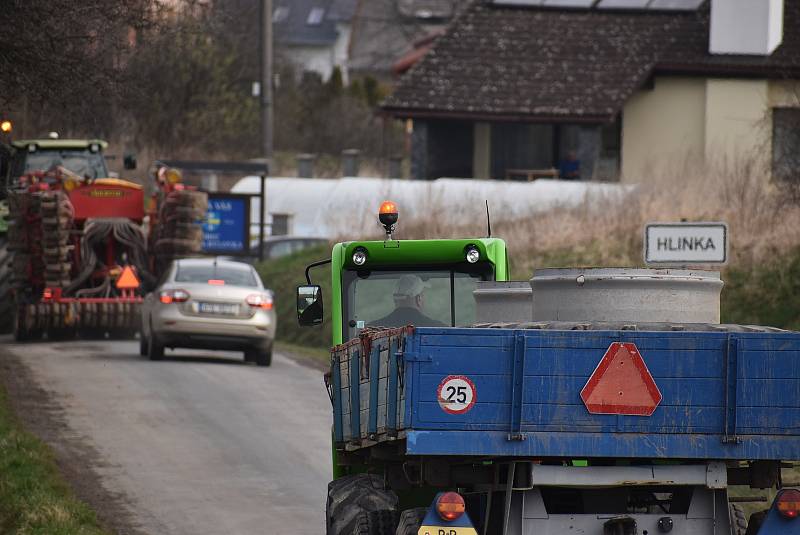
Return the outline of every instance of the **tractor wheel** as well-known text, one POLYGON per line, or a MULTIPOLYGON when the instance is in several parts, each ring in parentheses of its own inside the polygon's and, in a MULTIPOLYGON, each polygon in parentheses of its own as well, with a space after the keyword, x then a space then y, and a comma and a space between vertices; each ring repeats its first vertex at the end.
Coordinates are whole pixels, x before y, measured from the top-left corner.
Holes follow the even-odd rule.
POLYGON ((398 522, 398 512, 395 510, 379 510, 377 511, 363 512, 359 517, 352 535, 395 535, 398 522))
POLYGON ((427 513, 427 508, 413 508, 411 509, 405 510, 401 513, 396 531, 396 535, 417 535, 419 529, 427 513))
POLYGON ((362 514, 374 511, 396 511, 398 503, 398 497, 394 492, 385 489, 382 478, 373 474, 358 474, 339 478, 329 483, 326 507, 326 519, 327 535, 352 535, 362 514))
POLYGON ((24 313, 19 307, 14 307, 13 322, 13 337, 16 342, 25 342, 30 338, 30 334, 25 322, 24 313))
POLYGON ((729 504, 731 531, 732 535, 746 535, 748 524, 743 508, 737 504, 729 504))
MULTIPOLYGON (((765 520, 769 510, 763 510, 751 514, 748 522, 747 529, 744 533, 746 535, 757 535, 761 528, 765 520)), ((735 533, 738 535, 738 532, 735 533)))
POLYGON ((0 333, 5 333, 13 331, 14 305, 14 300, 11 291, 12 276, 11 261, 11 253, 8 249, 8 241, 4 238, 0 238, 0 333))

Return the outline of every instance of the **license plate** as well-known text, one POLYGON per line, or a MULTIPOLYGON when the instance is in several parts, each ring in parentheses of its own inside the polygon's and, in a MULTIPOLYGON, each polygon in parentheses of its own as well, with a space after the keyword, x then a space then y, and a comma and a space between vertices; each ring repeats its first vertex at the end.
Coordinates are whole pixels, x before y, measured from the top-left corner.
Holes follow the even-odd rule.
POLYGON ((201 302, 198 307, 200 313, 222 315, 236 315, 239 309, 238 305, 231 304, 211 303, 205 303, 201 302))
POLYGON ((472 527, 449 527, 427 526, 421 526, 418 531, 418 535, 477 535, 477 531, 472 527))

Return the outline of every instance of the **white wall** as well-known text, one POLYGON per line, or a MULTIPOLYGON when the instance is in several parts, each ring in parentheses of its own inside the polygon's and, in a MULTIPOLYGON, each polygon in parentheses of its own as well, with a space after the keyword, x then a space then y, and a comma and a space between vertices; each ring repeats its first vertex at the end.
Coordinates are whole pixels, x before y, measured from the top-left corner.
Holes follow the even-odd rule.
MULTIPOLYGON (((394 200, 399 208, 401 222, 435 212, 437 219, 453 223, 474 220, 485 221, 485 200, 489 201, 492 219, 496 221, 505 220, 560 206, 576 206, 586 202, 600 202, 610 196, 624 195, 631 187, 616 184, 539 180, 529 183, 466 179, 440 179, 433 181, 369 178, 320 179, 268 178, 266 189, 266 213, 292 214, 293 235, 323 237, 334 239, 344 237, 355 239, 372 236, 380 232, 377 221, 377 209, 383 200, 394 200)), ((232 188, 233 193, 259 193, 260 177, 245 177, 232 188)), ((259 201, 256 197, 252 206, 253 222, 258 223, 259 201)))

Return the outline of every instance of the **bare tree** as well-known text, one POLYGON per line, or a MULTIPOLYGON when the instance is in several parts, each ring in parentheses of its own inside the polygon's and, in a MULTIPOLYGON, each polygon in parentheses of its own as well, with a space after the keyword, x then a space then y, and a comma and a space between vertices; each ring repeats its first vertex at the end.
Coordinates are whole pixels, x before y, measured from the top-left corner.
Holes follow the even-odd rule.
POLYGON ((32 131, 42 126, 54 128, 58 122, 69 130, 82 130, 88 133, 106 133, 113 114, 113 98, 118 87, 119 74, 132 49, 137 31, 154 23, 158 13, 157 0, 83 0, 79 2, 68 0, 5 0, 0 11, 0 96, 0 112, 16 112, 16 118, 32 131))

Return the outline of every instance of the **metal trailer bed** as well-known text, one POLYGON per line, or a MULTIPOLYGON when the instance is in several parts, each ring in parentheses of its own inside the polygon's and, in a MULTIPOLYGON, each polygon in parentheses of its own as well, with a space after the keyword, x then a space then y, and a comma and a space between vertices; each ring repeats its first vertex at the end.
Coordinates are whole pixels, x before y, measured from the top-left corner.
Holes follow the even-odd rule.
POLYGON ((683 325, 642 325, 611 329, 598 325, 528 325, 523 328, 413 328, 373 331, 333 349, 329 389, 334 411, 334 436, 338 450, 356 450, 383 442, 403 440, 405 455, 528 458, 544 457, 715 460, 800 460, 800 333, 739 327, 683 325), (579 395, 613 342, 634 343, 663 397, 650 416, 590 413, 579 395), (438 393, 446 377, 464 377, 474 388, 471 406, 462 412, 444 410, 438 393))

